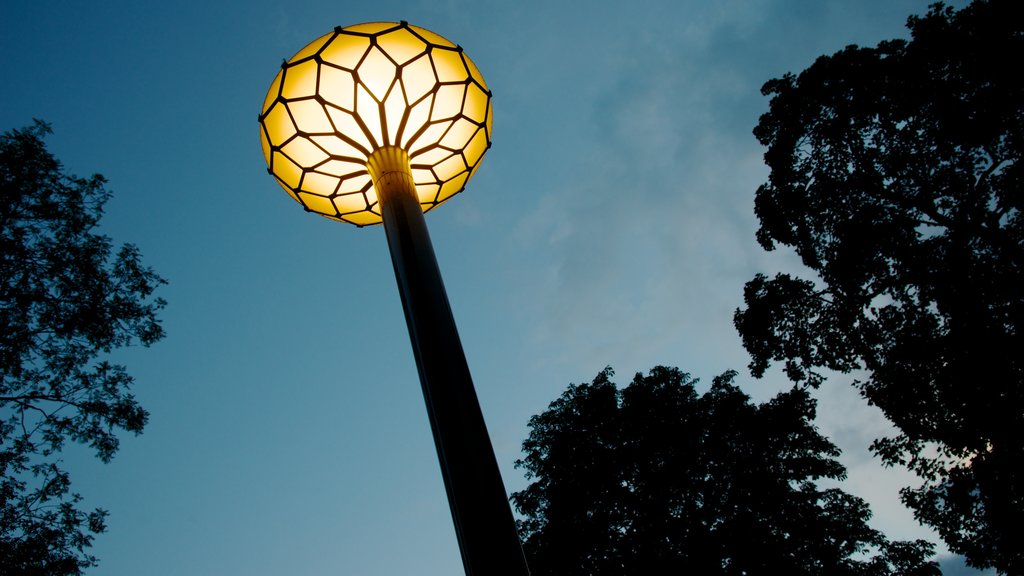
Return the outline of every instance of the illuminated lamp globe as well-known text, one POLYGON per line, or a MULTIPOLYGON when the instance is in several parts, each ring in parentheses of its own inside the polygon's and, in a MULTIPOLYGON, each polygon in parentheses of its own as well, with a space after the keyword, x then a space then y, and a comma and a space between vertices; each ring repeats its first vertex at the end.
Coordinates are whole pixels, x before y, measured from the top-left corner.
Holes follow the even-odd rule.
POLYGON ((419 204, 425 213, 464 189, 491 144, 492 122, 491 93, 478 69, 460 47, 431 31, 403 22, 379 22, 340 27, 309 44, 284 63, 268 90, 259 118, 262 148, 268 169, 285 191, 306 209, 332 219, 362 226, 381 223, 382 214, 375 184, 385 173, 401 172, 412 181, 419 204))

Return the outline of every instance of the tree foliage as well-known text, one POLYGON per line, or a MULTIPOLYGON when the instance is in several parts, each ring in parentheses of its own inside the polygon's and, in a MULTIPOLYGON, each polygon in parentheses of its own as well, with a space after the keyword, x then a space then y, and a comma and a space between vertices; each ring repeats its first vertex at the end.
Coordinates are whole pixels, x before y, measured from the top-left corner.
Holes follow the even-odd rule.
POLYGON ((530 435, 523 444, 524 458, 517 462, 533 483, 511 497, 524 519, 518 523, 533 576, 688 574, 755 575, 793 574, 873 575, 939 575, 938 566, 924 559, 933 551, 928 542, 891 542, 866 524, 871 515, 866 502, 841 490, 819 486, 818 481, 844 479, 846 470, 835 460, 840 451, 814 428, 815 402, 803 388, 795 388, 757 406, 732 383, 734 372, 718 376, 705 394, 697 394, 694 379, 674 368, 654 367, 647 376, 640 374, 622 391, 611 381, 612 371, 606 368, 590 384, 572 385, 544 411, 530 419, 530 435))
POLYGON ((906 465, 924 480, 920 486, 902 490, 902 498, 920 521, 937 529, 951 550, 965 555, 970 565, 1024 574, 1024 548, 1019 537, 1024 518, 1024 433, 1024 321, 1024 221, 1021 214, 1024 134, 1024 77, 1014 63, 1024 61, 1024 30, 1017 3, 1007 0, 976 1, 959 11, 936 3, 925 16, 908 19, 912 39, 883 42, 874 48, 851 47, 820 59, 802 73, 768 81, 762 91, 772 99, 754 134, 765 147, 770 179, 757 190, 758 240, 765 249, 792 246, 815 277, 758 275, 745 286, 746 307, 734 316, 756 376, 763 374, 771 362, 782 362, 790 379, 817 387, 829 371, 866 373, 855 385, 899 428, 897 436, 877 440, 871 448, 889 465, 906 465))
POLYGON ((133 380, 123 367, 104 359, 112 350, 137 343, 148 345, 164 336, 156 315, 165 303, 151 294, 164 280, 141 263, 137 248, 124 244, 115 253, 110 238, 95 232, 110 194, 101 175, 85 179, 68 175, 42 142, 50 127, 38 120, 34 126, 0 135, 0 405, 0 565, 2 574, 77 574, 97 561, 86 552, 95 534, 104 531, 104 510, 80 510, 80 496, 70 490, 70 476, 61 466, 59 454, 66 441, 87 445, 106 463, 118 449, 117 430, 140 433, 148 416, 129 391, 133 380))

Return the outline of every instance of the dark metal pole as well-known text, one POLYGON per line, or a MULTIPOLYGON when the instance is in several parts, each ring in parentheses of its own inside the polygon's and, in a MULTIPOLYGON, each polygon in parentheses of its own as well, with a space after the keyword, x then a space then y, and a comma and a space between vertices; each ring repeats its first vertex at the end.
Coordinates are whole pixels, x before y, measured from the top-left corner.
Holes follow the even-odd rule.
POLYGON ((477 398, 420 205, 416 196, 405 153, 395 148, 378 151, 369 162, 380 201, 383 221, 452 515, 467 576, 528 576, 529 572, 520 544, 513 517, 477 398))

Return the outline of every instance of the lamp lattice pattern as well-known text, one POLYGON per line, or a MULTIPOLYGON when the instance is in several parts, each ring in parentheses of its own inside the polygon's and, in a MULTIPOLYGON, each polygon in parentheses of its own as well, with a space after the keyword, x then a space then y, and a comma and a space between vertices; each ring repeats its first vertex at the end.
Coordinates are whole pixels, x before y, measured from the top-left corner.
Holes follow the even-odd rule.
POLYGON ((310 43, 282 65, 267 94, 259 118, 262 148, 269 171, 290 196, 309 210, 333 219, 363 226, 382 222, 378 198, 366 166, 369 155, 386 146, 402 148, 409 156, 413 181, 422 210, 428 211, 464 189, 466 183, 475 172, 491 142, 492 122, 491 95, 478 69, 460 47, 432 32, 409 24, 378 22, 338 28, 310 43))

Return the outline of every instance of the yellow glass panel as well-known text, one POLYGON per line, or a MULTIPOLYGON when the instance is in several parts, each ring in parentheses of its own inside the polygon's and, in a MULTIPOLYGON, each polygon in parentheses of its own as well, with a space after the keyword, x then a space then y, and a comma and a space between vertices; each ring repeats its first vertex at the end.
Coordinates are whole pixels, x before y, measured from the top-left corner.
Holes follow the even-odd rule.
POLYGON ((455 48, 456 46, 448 40, 437 34, 426 29, 420 27, 409 25, 409 28, 422 37, 429 43, 439 46, 443 46, 451 48, 455 48))
POLYGON ((290 138, 296 133, 296 129, 283 103, 277 103, 271 110, 264 119, 263 123, 266 128, 266 131, 271 144, 279 146, 290 138))
POLYGON ((431 205, 431 210, 435 209, 440 206, 447 202, 450 198, 450 195, 448 198, 440 199, 440 196, 437 202, 432 206, 431 205))
POLYGON ((307 169, 311 168, 329 158, 327 154, 308 139, 300 137, 294 139, 282 148, 283 152, 298 165, 307 169))
POLYGON ((317 167, 317 171, 340 177, 344 177, 358 173, 366 170, 365 163, 360 163, 348 162, 340 160, 332 159, 317 167))
POLYGON ((293 62, 312 56, 335 34, 331 32, 315 40, 297 53, 288 61, 293 62))
POLYGON ((266 136, 264 126, 260 126, 260 136, 261 146, 265 159, 266 164, 270 167, 271 153, 271 149, 270 144, 266 136))
POLYGON ((410 111, 402 135, 402 142, 399 144, 404 148, 408 148, 411 139, 425 126, 429 119, 430 110, 433 100, 431 96, 414 106, 410 111))
POLYGON ((306 133, 333 133, 334 129, 328 117, 321 104, 315 100, 302 100, 289 102, 287 106, 296 122, 298 129, 306 133))
POLYGON ((438 120, 452 118, 461 112, 465 90, 465 85, 444 85, 439 88, 436 95, 434 109, 431 115, 431 120, 438 120))
POLYGON ((470 119, 478 123, 484 123, 487 115, 487 109, 489 97, 480 87, 475 84, 468 84, 465 99, 465 105, 463 109, 463 114, 470 119))
POLYGON ((452 123, 447 121, 430 125, 423 133, 410 144, 410 147, 415 149, 410 150, 410 154, 418 154, 423 149, 436 144, 440 139, 451 124, 452 123))
POLYGON ((366 23, 349 26, 343 29, 344 32, 356 32, 366 34, 374 34, 398 26, 398 24, 393 22, 373 22, 371 23, 366 23))
POLYGON ((463 189, 469 176, 469 172, 464 172, 442 185, 441 189, 438 195, 438 201, 443 202, 463 189))
POLYGON ((295 192, 290 188, 279 178, 275 177, 275 179, 280 186, 284 189, 293 200, 301 204, 301 202, 295 192))
POLYGON ((340 194, 365 191, 370 183, 370 175, 364 172, 363 174, 351 176, 343 180, 338 190, 339 195, 340 194))
POLYGON ((378 102, 382 102, 395 79, 397 68, 378 48, 374 47, 370 51, 357 70, 359 81, 375 97, 378 102))
POLYGON ((410 157, 410 164, 433 166, 452 155, 451 151, 440 148, 433 148, 429 150, 410 157))
POLYGON ((382 35, 377 38, 378 45, 394 60, 400 65, 406 63, 425 51, 426 47, 425 43, 414 35, 408 29, 402 28, 382 35))
POLYGON ((317 87, 317 74, 318 64, 314 61, 310 60, 284 69, 284 83, 282 89, 282 96, 286 99, 293 99, 311 96, 315 95, 317 87))
POLYGON ((340 69, 325 65, 320 67, 319 94, 328 103, 348 111, 353 111, 354 104, 355 83, 351 73, 340 69))
POLYGON ((329 196, 335 193, 340 181, 338 177, 328 175, 315 172, 307 172, 302 180, 301 190, 323 196, 329 196))
POLYGON ((294 189, 298 188, 302 174, 302 169, 280 152, 274 152, 272 156, 272 166, 273 172, 280 180, 285 187, 294 189))
POLYGON ((477 129, 479 127, 465 118, 458 118, 440 142, 442 146, 454 150, 461 150, 467 145, 477 129))
POLYGON ((347 142, 335 136, 312 136, 310 139, 326 151, 331 156, 357 159, 362 160, 366 156, 356 148, 347 142))
POLYGON ((369 207, 368 206, 365 198, 362 193, 357 192, 353 193, 340 195, 333 199, 334 204, 340 214, 343 214, 365 210, 369 207))
POLYGON ((432 204, 436 201, 436 197, 440 187, 437 183, 418 185, 417 184, 416 189, 417 196, 421 204, 432 204))
POLYGON ((327 198, 303 192, 300 191, 298 194, 303 204, 311 210, 320 213, 330 215, 336 215, 337 213, 331 200, 327 198))
POLYGON ((407 107, 403 96, 401 90, 395 89, 390 94, 384 104, 385 114, 385 123, 387 130, 387 145, 393 145, 397 144, 397 132, 407 107))
POLYGON ((433 169, 438 181, 447 182, 461 172, 468 172, 468 168, 465 164, 461 155, 453 155, 452 157, 437 165, 433 169))
POLYGON ((475 167, 479 162, 487 148, 487 143, 486 134, 484 129, 479 129, 464 150, 464 155, 469 166, 475 167))
POLYGON ((461 82, 466 80, 468 73, 462 61, 461 54, 454 50, 436 49, 431 52, 431 57, 434 63, 438 78, 440 82, 461 82))
POLYGON ((266 94, 261 111, 260 148, 278 183, 298 202, 330 219, 365 226, 381 223, 380 204, 366 165, 366 156, 383 145, 399 145, 410 153, 418 203, 426 212, 461 191, 478 167, 490 144, 493 112, 489 91, 479 69, 455 44, 427 29, 389 22, 378 22, 357 25, 321 36, 301 49, 275 77, 266 94))
POLYGON ((482 75, 479 70, 475 64, 469 57, 469 56, 463 53, 465 60, 468 65, 470 73, 475 80, 485 89, 483 90, 488 90, 487 85, 482 75))
POLYGON ((326 62, 351 70, 354 70, 371 44, 369 38, 342 34, 334 38, 322 51, 321 56, 326 62))
POLYGON ((372 137, 371 139, 372 149, 376 149, 384 144, 384 140, 382 131, 380 111, 378 101, 373 98, 362 85, 357 86, 356 107, 356 115, 365 125, 370 132, 372 137))
POLYGON ((437 184, 437 180, 432 171, 420 169, 411 169, 413 180, 417 187, 417 188, 421 185, 437 184))
POLYGON ((352 140, 364 150, 363 155, 364 157, 370 153, 374 148, 357 123, 352 115, 339 109, 328 106, 327 111, 334 125, 337 132, 352 140))
POLYGON ((401 80, 406 96, 407 100, 410 104, 415 103, 419 100, 436 86, 437 80, 430 59, 429 55, 424 55, 403 67, 401 80))
POLYGON ((265 98, 261 112, 265 114, 273 102, 277 97, 279 93, 283 70, 280 70, 275 77, 269 89, 265 98))
POLYGON ((368 211, 363 211, 350 214, 346 214, 344 217, 345 220, 357 225, 362 226, 376 224, 381 222, 381 217, 368 211))

